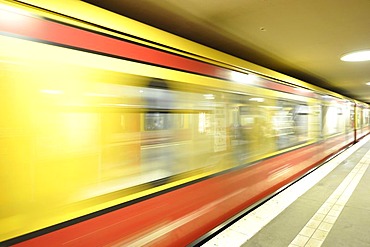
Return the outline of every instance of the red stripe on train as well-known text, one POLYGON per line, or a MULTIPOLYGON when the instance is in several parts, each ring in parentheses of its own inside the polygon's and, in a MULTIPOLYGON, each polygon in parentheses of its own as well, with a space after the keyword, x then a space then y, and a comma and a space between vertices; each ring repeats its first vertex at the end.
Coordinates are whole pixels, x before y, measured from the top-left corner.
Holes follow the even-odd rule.
POLYGON ((220 67, 161 51, 125 41, 84 30, 78 28, 39 18, 7 12, 7 20, 4 18, 0 18, 0 31, 3 32, 22 36, 33 39, 45 41, 88 50, 95 52, 107 54, 134 60, 163 66, 216 77, 221 77, 226 70, 220 67), (15 21, 8 21, 10 20, 17 20, 15 21))

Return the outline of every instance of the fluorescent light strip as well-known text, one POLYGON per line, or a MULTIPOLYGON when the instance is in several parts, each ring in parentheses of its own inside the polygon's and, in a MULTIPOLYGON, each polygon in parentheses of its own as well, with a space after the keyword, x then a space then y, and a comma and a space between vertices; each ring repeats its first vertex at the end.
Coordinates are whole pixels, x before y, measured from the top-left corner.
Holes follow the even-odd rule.
POLYGON ((370 50, 364 50, 360 51, 353 52, 346 54, 343 56, 341 58, 342 61, 351 62, 357 62, 366 61, 370 61, 370 50))

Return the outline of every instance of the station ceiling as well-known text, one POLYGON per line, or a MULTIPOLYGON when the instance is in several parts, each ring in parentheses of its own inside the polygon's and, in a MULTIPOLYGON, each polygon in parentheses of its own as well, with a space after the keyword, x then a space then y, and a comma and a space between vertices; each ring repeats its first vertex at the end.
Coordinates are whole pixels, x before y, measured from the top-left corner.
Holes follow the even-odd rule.
POLYGON ((216 49, 243 59, 322 87, 362 101, 370 103, 370 86, 365 84, 370 81, 370 61, 358 62, 345 62, 340 60, 341 55, 351 52, 366 49, 370 50, 370 0, 226 0, 91 0, 85 1, 117 13, 216 49))

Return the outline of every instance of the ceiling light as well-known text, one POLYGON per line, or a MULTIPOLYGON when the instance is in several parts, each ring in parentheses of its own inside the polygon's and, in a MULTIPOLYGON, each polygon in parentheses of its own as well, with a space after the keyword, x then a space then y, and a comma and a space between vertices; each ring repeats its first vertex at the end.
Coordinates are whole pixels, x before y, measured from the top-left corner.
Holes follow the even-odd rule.
POLYGON ((365 84, 370 86, 370 82, 368 82, 365 84))
POLYGON ((369 61, 370 61, 370 50, 364 50, 362 51, 358 51, 350 53, 347 54, 341 57, 342 62, 343 61, 352 62, 369 61))

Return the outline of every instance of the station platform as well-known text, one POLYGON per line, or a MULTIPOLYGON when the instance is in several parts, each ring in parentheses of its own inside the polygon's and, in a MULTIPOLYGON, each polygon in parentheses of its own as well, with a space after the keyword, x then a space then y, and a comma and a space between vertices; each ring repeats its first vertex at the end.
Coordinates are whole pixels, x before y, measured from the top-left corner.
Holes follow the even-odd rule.
POLYGON ((281 192, 260 206, 202 245, 206 247, 214 246, 273 247, 297 247, 301 246, 310 247, 324 246, 331 247, 335 246, 356 247, 370 246, 370 171, 368 167, 370 163, 370 136, 367 136, 304 177, 281 192))

